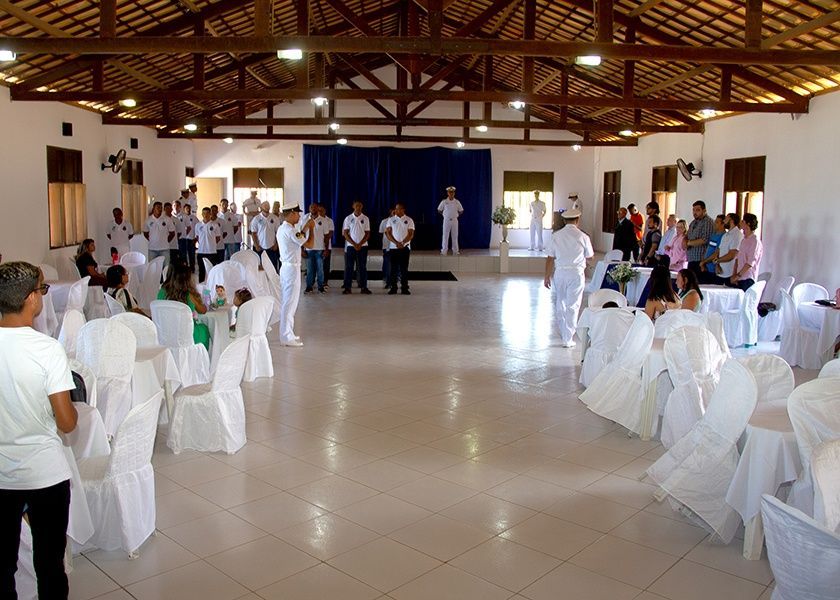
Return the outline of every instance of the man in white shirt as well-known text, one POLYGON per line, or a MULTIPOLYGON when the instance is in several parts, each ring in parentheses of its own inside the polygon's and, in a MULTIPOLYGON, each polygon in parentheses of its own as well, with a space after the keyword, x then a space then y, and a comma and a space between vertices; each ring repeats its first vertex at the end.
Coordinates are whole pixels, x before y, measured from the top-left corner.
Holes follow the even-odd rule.
POLYGON ((202 210, 202 221, 196 224, 195 229, 195 234, 198 245, 197 255, 199 270, 199 282, 205 281, 206 275, 206 270, 204 261, 205 257, 213 265, 217 255, 217 246, 221 239, 221 230, 217 222, 213 221, 211 217, 211 209, 205 206, 202 210))
POLYGON ((315 222, 311 219, 301 230, 297 226, 300 220, 300 206, 296 203, 283 204, 282 211, 285 220, 280 226, 276 234, 276 238, 281 262, 280 275, 281 294, 280 311, 280 321, 279 325, 281 344, 285 346, 298 347, 303 345, 300 339, 294 332, 294 319, 300 296, 301 278, 300 270, 301 262, 301 248, 311 249, 314 243, 314 234, 315 222))
POLYGON ((667 228, 663 235, 660 243, 655 253, 656 257, 660 257, 666 253, 665 248, 670 245, 671 242, 676 234, 676 230, 677 218, 675 214, 668 215, 666 224, 667 228))
POLYGON ((266 251, 272 264, 276 269, 278 264, 279 256, 277 237, 276 236, 280 223, 277 217, 270 213, 270 207, 269 202, 265 201, 260 204, 260 213, 253 218, 250 222, 249 229, 253 242, 253 250, 259 254, 264 250, 266 251))
POLYGON ((739 249, 744 236, 740 228, 740 217, 735 213, 728 213, 725 218, 724 224, 727 229, 721 240, 715 255, 710 256, 712 262, 716 263, 716 275, 720 278, 720 282, 725 285, 731 285, 731 278, 733 274, 739 249))
POLYGON ((389 246, 390 242, 387 237, 386 232, 390 219, 394 216, 394 210, 390 208, 389 216, 385 217, 380 223, 378 231, 382 236, 382 249, 383 253, 382 270, 383 287, 388 289, 390 278, 391 266, 389 246))
POLYGON ((164 256, 164 267, 168 264, 170 252, 170 243, 176 236, 176 228, 172 218, 163 215, 163 204, 157 200, 153 205, 151 214, 144 223, 143 230, 144 235, 149 242, 149 261, 150 261, 160 256, 164 256))
POLYGON ((225 197, 220 200, 220 213, 219 218, 222 224, 223 230, 224 253, 222 260, 229 259, 239 249, 234 240, 235 236, 235 232, 239 227, 236 217, 230 209, 229 202, 225 197))
POLYGON ((196 259, 195 234, 195 228, 198 222, 197 217, 192 212, 192 207, 188 204, 184 204, 180 219, 184 228, 184 234, 179 243, 179 247, 182 255, 185 261, 189 266, 190 270, 194 272, 196 259))
POLYGON ((462 204, 455 197, 456 188, 453 186, 446 187, 447 197, 440 202, 437 209, 443 218, 443 230, 441 252, 442 256, 446 254, 451 239, 451 247, 454 255, 459 254, 458 233, 458 220, 464 210, 462 204))
POLYGON ((403 203, 397 203, 394 210, 395 214, 389 220, 386 229, 386 235, 389 241, 389 252, 391 260, 391 270, 389 282, 389 295, 397 294, 397 281, 399 277, 401 285, 401 294, 410 295, 408 276, 408 269, 410 257, 410 244, 415 232, 415 225, 413 220, 406 215, 403 203))
POLYGON ((119 207, 113 209, 113 222, 108 226, 106 235, 112 247, 116 248, 117 252, 121 256, 129 251, 129 242, 134 234, 132 224, 124 221, 123 212, 119 207))
POLYGON ((565 223, 564 227, 553 233, 547 252, 544 284, 546 288, 555 290, 556 316, 560 333, 562 347, 566 348, 575 347, 574 336, 585 283, 585 270, 588 259, 595 255, 589 236, 577 228, 581 213, 579 209, 570 209, 562 213, 565 223))
POLYGON ((74 385, 64 349, 59 342, 33 329, 33 321, 41 311, 48 288, 38 267, 24 262, 0 263, 0 406, 0 554, 0 594, 4 598, 16 598, 14 575, 17 567, 22 518, 27 513, 33 541, 34 563, 39 598, 68 598, 68 581, 64 569, 64 557, 69 514, 71 473, 58 432, 70 433, 76 427, 77 413, 69 395, 74 385))
POLYGON ((181 190, 180 195, 177 201, 183 206, 191 206, 191 211, 196 215, 196 207, 190 203, 190 190, 186 188, 181 190))
POLYGON ((545 202, 539 200, 540 191, 534 189, 533 193, 535 199, 529 204, 530 216, 530 243, 529 250, 536 250, 541 251, 544 249, 543 242, 543 221, 547 210, 545 202))
POLYGON ((197 214, 198 201, 197 200, 197 183, 191 183, 188 187, 188 193, 186 203, 190 204, 194 213, 197 214))
POLYGON ((176 260, 179 255, 179 251, 180 237, 183 235, 184 231, 183 225, 178 217, 174 213, 172 204, 167 201, 164 205, 164 215, 172 220, 172 222, 175 226, 176 234, 169 242, 170 262, 176 260))
POLYGON ((225 225, 222 218, 220 218, 219 207, 215 204, 210 206, 211 212, 211 221, 217 226, 220 236, 220 238, 216 245, 216 254, 215 259, 213 262, 214 265, 219 264, 224 261, 225 243, 226 234, 225 225))
MULTIPOLYGON (((262 202, 257 196, 257 190, 250 190, 250 196, 242 203, 243 214, 245 222, 243 226, 247 227, 246 231, 250 232, 252 222, 260 213, 262 202)), ((253 239, 246 236, 249 242, 249 246, 253 247, 253 239)))
POLYGON ((354 270, 358 271, 358 283, 362 294, 372 294, 367 285, 367 265, 368 243, 370 236, 370 222, 368 217, 362 212, 363 206, 362 202, 356 200, 353 204, 353 212, 344 219, 342 229, 342 234, 345 241, 345 252, 343 294, 350 294, 354 270))
POLYGON ((325 251, 323 263, 323 267, 325 275, 324 282, 325 280, 324 286, 328 291, 329 287, 329 275, 331 271, 332 240, 335 230, 335 223, 327 214, 326 208, 323 204, 319 204, 319 215, 324 219, 325 223, 324 237, 325 243, 325 251))
POLYGON ((319 293, 325 293, 323 261, 326 250, 325 238, 327 227, 325 219, 320 216, 320 208, 317 203, 311 202, 308 212, 300 221, 302 228, 312 221, 313 225, 312 235, 313 244, 305 250, 307 262, 305 295, 313 292, 313 285, 317 282, 319 293))
POLYGON ((242 248, 243 236, 242 237, 243 227, 243 216, 237 213, 237 206, 235 202, 231 202, 230 205, 230 219, 234 226, 234 233, 233 242, 235 246, 234 253, 242 248))

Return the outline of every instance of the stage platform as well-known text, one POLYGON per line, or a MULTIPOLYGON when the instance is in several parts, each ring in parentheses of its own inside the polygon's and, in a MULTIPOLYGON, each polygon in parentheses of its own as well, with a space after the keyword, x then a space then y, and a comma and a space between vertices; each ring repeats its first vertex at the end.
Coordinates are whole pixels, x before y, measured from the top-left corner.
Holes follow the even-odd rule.
MULTIPOLYGON (((444 257, 439 251, 412 251, 410 261, 410 271, 420 272, 425 271, 448 271, 454 273, 500 273, 500 255, 499 248, 478 250, 474 249, 461 251, 460 255, 454 256, 450 253, 444 257)), ((508 257, 509 273, 543 274, 545 269, 545 253, 523 249, 511 249, 508 257)), ((372 249, 368 256, 368 270, 379 271, 382 265, 382 250, 372 249)), ((331 270, 343 270, 344 254, 343 249, 334 249, 332 255, 331 270)))

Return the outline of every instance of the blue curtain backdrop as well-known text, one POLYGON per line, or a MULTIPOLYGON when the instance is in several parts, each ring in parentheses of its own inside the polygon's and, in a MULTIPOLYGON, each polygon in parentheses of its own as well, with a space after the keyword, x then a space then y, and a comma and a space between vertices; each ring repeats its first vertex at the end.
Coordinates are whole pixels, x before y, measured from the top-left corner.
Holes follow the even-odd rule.
MULTIPOLYGON (((378 236, 375 228, 397 201, 405 205, 407 214, 414 219, 417 228, 418 242, 421 232, 426 238, 436 231, 435 245, 440 243, 442 219, 437 211, 438 204, 446 195, 445 188, 451 184, 457 187, 456 197, 464 204, 465 211, 459 222, 461 248, 488 248, 491 234, 492 179, 490 150, 458 150, 439 147, 408 149, 390 147, 362 148, 334 145, 304 145, 304 210, 314 201, 324 204, 336 223, 336 229, 340 229, 344 218, 352 211, 351 204, 358 199, 365 204, 364 212, 371 218, 374 231, 371 237, 374 246, 378 236)), ((336 231, 336 239, 341 240, 341 233, 336 231)))

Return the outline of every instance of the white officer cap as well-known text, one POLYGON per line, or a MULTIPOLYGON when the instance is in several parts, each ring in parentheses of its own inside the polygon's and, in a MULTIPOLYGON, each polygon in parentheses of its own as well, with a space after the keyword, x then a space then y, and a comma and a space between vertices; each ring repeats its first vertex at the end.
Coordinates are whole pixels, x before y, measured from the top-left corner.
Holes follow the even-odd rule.
POLYGON ((446 189, 447 193, 449 191, 456 191, 456 187, 454 186, 448 186, 446 189))
POLYGON ((288 200, 284 200, 284 201, 281 207, 281 211, 285 211, 302 212, 298 201, 288 200))
POLYGON ((568 209, 561 214, 564 219, 575 219, 581 217, 581 211, 578 209, 568 209))

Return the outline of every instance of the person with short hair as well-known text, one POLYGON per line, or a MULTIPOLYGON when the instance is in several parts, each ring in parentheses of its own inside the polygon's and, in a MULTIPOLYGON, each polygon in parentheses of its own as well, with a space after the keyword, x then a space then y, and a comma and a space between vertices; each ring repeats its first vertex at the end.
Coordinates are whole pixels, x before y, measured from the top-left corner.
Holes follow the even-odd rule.
POLYGON ((242 233, 243 231, 243 216, 237 212, 237 206, 235 202, 230 202, 230 214, 229 218, 233 224, 234 234, 233 239, 234 249, 234 253, 242 249, 243 237, 242 233))
POLYGON ((106 235, 111 245, 116 249, 119 256, 122 256, 130 250, 130 240, 134 235, 133 227, 130 222, 124 221, 124 216, 121 208, 117 207, 112 210, 113 220, 108 226, 106 235))
POLYGON ((138 302, 128 289, 128 285, 130 276, 128 271, 121 265, 112 265, 106 272, 107 285, 108 289, 107 293, 122 306, 128 312, 135 312, 144 316, 148 316, 140 307, 138 302))
POLYGON ((222 225, 223 240, 224 246, 222 260, 229 260, 233 254, 239 250, 235 241, 235 235, 236 231, 239 227, 238 221, 235 214, 231 211, 229 200, 223 197, 220 201, 220 209, 219 220, 222 225))
POLYGON ((205 206, 202 210, 202 221, 196 224, 195 231, 198 246, 197 253, 197 260, 199 268, 199 282, 205 282, 207 273, 204 261, 205 257, 213 265, 217 254, 217 246, 221 238, 221 233, 219 225, 211 219, 211 209, 205 206))
POLYGON ((253 250, 259 254, 265 250, 274 268, 278 268, 279 255, 278 244, 276 235, 282 222, 279 218, 270 213, 270 207, 269 202, 265 201, 260 204, 260 213, 253 218, 250 223, 249 229, 253 242, 253 250))
POLYGON ((180 243, 180 238, 184 233, 184 228, 182 223, 174 213, 173 204, 166 202, 164 205, 164 212, 165 216, 172 220, 177 234, 169 241, 169 264, 178 259, 180 255, 179 247, 180 243))
POLYGON ((450 245, 454 255, 460 254, 458 237, 459 235, 458 220, 465 210, 459 200, 455 198, 455 185, 446 187, 447 197, 440 201, 437 209, 443 218, 443 226, 441 252, 442 255, 446 255, 450 245))
POLYGON ((257 189, 250 189, 250 196, 243 201, 242 206, 244 221, 245 233, 243 236, 249 247, 253 247, 253 238, 249 235, 251 231, 251 226, 253 219, 257 217, 260 213, 262 201, 257 196, 257 189))
POLYGON ((69 393, 75 386, 64 348, 58 341, 35 330, 32 324, 43 308, 43 297, 49 289, 39 268, 26 262, 0 263, 0 403, 0 598, 16 598, 15 573, 17 569, 22 517, 27 514, 32 535, 34 567, 39 599, 67 599, 69 592, 68 580, 64 568, 64 561, 69 517, 71 472, 59 432, 68 433, 75 429, 78 416, 69 393))
POLYGON ((669 245, 676 234, 676 226, 678 219, 675 214, 669 214, 666 223, 666 231, 662 234, 662 238, 655 254, 659 257, 661 257, 666 254, 666 246, 669 245))
POLYGON ((735 262, 743 237, 743 233, 739 227, 740 221, 740 217, 735 213, 728 213, 725 218, 724 224, 727 230, 721 239, 720 245, 717 250, 709 259, 716 265, 716 275, 724 285, 733 286, 731 279, 734 272, 735 262))
POLYGON ((184 235, 179 241, 179 250, 184 262, 189 266, 190 270, 194 272, 195 268, 196 257, 195 228, 199 221, 195 214, 193 214, 191 204, 184 204, 180 218, 184 229, 184 235))
POLYGON ((628 211, 625 207, 620 207, 617 212, 617 222, 614 230, 613 245, 613 249, 622 251, 622 261, 629 261, 634 250, 638 251, 638 245, 633 224, 628 215, 628 211))
POLYGON ((315 241, 314 237, 315 221, 311 220, 299 229, 300 211, 299 203, 289 203, 284 205, 282 212, 284 219, 276 234, 277 245, 279 249, 281 264, 279 275, 281 291, 279 332, 282 346, 299 347, 304 344, 294 332, 295 315, 300 298, 301 278, 300 270, 301 264, 301 249, 311 249, 315 241))
POLYGON ((632 249, 632 253, 634 261, 638 261, 640 252, 643 242, 644 217, 640 213, 634 203, 630 203, 627 207, 629 218, 634 227, 634 235, 636 239, 635 245, 632 249))
POLYGON ((657 318, 667 311, 681 308, 681 302, 679 297, 672 287, 671 273, 668 268, 660 265, 653 268, 650 277, 650 287, 644 310, 650 319, 655 322, 657 318))
POLYGON ((332 240, 335 230, 335 223, 328 214, 324 204, 319 204, 319 214, 325 223, 324 236, 325 250, 323 263, 324 275, 324 288, 329 291, 329 276, 331 272, 332 240))
POLYGON ((540 251, 544 250, 543 237, 543 220, 547 210, 546 203, 539 199, 540 194, 539 190, 533 190, 534 200, 529 204, 530 220, 530 244, 528 249, 531 251, 535 250, 540 251))
POLYGON ((701 272, 698 279, 701 284, 714 284, 723 285, 723 281, 716 275, 716 266, 711 259, 715 254, 720 244, 721 239, 726 232, 725 221, 727 217, 723 214, 718 214, 714 221, 714 228, 707 247, 703 260, 700 261, 701 272))
POLYGON ((688 227, 686 235, 686 255, 688 263, 687 268, 691 269, 699 278, 702 270, 700 264, 704 257, 711 236, 714 228, 713 220, 708 216, 705 203, 699 199, 692 204, 692 213, 694 218, 688 227))
POLYGON ((381 220, 378 231, 382 236, 382 253, 383 258, 382 263, 382 274, 383 288, 387 289, 389 285, 391 268, 390 254, 389 245, 390 247, 390 242, 386 234, 389 220, 394 216, 394 210, 390 208, 388 216, 387 216, 381 220))
POLYGON ((149 261, 161 256, 164 257, 164 267, 169 264, 170 252, 170 242, 177 237, 176 228, 173 220, 165 215, 163 215, 163 204, 157 200, 152 206, 152 212, 145 222, 143 228, 144 235, 149 242, 149 261))
POLYGON ((186 203, 190 204, 193 212, 197 214, 198 207, 197 192, 197 184, 195 182, 188 184, 188 194, 186 199, 186 203))
POLYGON ((397 282, 399 278, 402 295, 410 295, 408 272, 410 258, 411 244, 415 231, 414 220, 406 215, 404 204, 397 202, 394 209, 394 216, 389 219, 386 229, 386 235, 389 241, 389 251, 391 264, 390 269, 389 290, 388 294, 394 296, 397 292, 397 282))
POLYGON ((210 206, 211 214, 211 220, 216 226, 218 230, 219 238, 218 242, 216 244, 216 249, 215 256, 212 262, 214 266, 224 261, 225 243, 225 226, 222 219, 219 216, 219 206, 214 204, 210 206))
POLYGON ((740 222, 743 236, 738 252, 733 273, 730 279, 730 283, 745 291, 755 283, 759 272, 759 268, 763 252, 763 246, 761 241, 755 233, 758 226, 758 220, 756 215, 751 213, 745 213, 740 222))
POLYGON ((345 241, 345 250, 343 294, 352 294, 352 278, 355 269, 358 273, 358 283, 362 294, 372 294, 367 285, 367 265, 368 243, 370 236, 370 220, 363 212, 363 203, 357 200, 352 204, 353 212, 344 219, 342 229, 342 234, 345 241))
POLYGON ((300 221, 302 228, 310 222, 314 223, 312 232, 313 240, 312 246, 304 251, 307 259, 306 278, 306 286, 303 294, 313 294, 313 285, 317 284, 319 293, 325 293, 324 284, 324 268, 323 263, 326 250, 325 238, 326 232, 326 220, 321 217, 319 204, 311 201, 309 211, 300 221))
POLYGON ((94 256, 96 250, 95 241, 89 238, 81 242, 73 259, 79 273, 81 277, 90 276, 89 286, 97 286, 104 287, 108 284, 105 277, 98 269, 98 264, 94 256))
POLYGON ((661 231, 661 221, 659 216, 655 214, 648 217, 647 222, 647 231, 645 235, 643 247, 640 260, 641 263, 651 267, 657 264, 656 252, 660 245, 662 237, 661 231))

